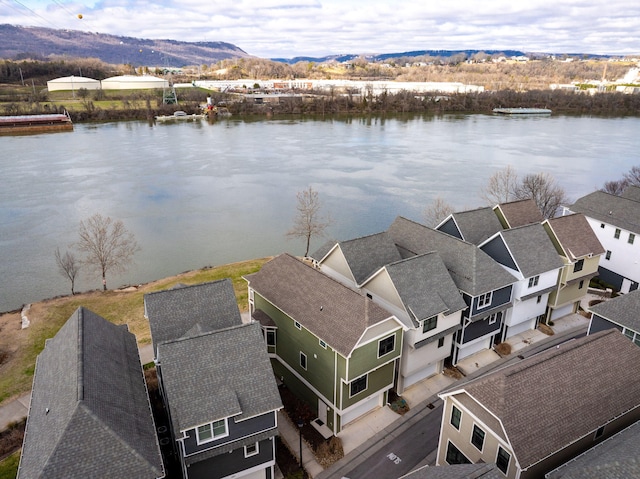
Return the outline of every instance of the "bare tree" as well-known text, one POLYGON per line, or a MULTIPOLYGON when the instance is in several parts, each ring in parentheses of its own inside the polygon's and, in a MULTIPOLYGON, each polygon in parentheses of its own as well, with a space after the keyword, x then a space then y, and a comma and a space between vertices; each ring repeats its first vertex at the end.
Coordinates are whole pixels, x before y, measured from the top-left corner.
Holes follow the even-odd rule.
POLYGON ((438 197, 433 200, 433 202, 426 207, 423 213, 425 224, 430 227, 435 227, 446 217, 455 212, 455 209, 442 198, 438 197))
POLYGON ((516 197, 515 193, 518 186, 518 176, 514 168, 510 165, 509 165, 495 173, 489 178, 487 185, 481 192, 482 198, 486 200, 489 205, 494 205, 511 201, 517 198, 516 197))
POLYGON ((103 285, 103 290, 107 290, 106 279, 107 272, 125 272, 133 258, 134 253, 140 249, 132 233, 127 230, 121 220, 114 221, 109 217, 104 217, 99 214, 95 214, 86 220, 80 222, 78 249, 86 254, 82 262, 101 274, 103 285))
POLYGON ((533 199, 545 218, 553 218, 562 204, 566 204, 569 201, 564 190, 549 173, 544 172, 542 173, 532 173, 525 175, 519 183, 515 191, 515 196, 517 200, 528 199, 533 199))
POLYGON ((625 180, 627 181, 627 185, 629 185, 640 186, 640 166, 634 166, 630 169, 631 170, 623 175, 625 180))
POLYGON ((293 227, 287 232, 287 236, 304 238, 306 242, 305 258, 309 253, 311 238, 315 236, 323 236, 325 230, 331 223, 330 217, 321 214, 321 204, 318 192, 313 189, 310 185, 309 188, 303 191, 297 193, 297 204, 296 208, 297 212, 294 221, 293 227))
POLYGON ((80 263, 73 254, 68 251, 67 250, 63 256, 58 248, 56 248, 55 257, 59 272, 70 280, 71 284, 71 294, 75 295, 74 287, 76 278, 79 273, 80 267, 80 263))
POLYGON ((620 196, 628 184, 628 182, 625 178, 621 180, 617 180, 609 181, 605 182, 604 186, 601 190, 605 192, 613 195, 620 196))

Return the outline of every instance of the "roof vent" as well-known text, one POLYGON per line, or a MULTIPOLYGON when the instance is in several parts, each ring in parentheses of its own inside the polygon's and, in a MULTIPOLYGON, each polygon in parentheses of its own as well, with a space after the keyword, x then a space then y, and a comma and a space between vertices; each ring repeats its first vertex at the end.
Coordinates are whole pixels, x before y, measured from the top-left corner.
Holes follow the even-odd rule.
POLYGON ((50 410, 49 410, 48 406, 46 409, 45 407, 45 414, 48 414, 50 410))

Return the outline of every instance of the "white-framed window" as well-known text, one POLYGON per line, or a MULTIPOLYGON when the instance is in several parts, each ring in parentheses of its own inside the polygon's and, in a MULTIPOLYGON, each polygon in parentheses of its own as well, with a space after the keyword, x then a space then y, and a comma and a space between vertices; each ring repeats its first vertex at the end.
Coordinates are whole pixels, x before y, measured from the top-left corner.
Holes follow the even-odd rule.
POLYGON ((540 276, 538 274, 537 276, 529 278, 528 287, 529 288, 531 288, 538 285, 540 276))
POLYGON ((455 406, 456 405, 452 405, 451 417, 450 418, 450 423, 455 429, 460 430, 460 426, 462 414, 462 411, 455 406))
POLYGON ((630 232, 628 239, 628 243, 630 244, 634 244, 635 236, 635 234, 631 233, 630 232))
POLYGON ((382 339, 378 343, 378 358, 379 358, 393 352, 395 348, 395 334, 394 334, 382 339))
POLYGON ((350 398, 358 394, 367 389, 367 374, 358 378, 351 382, 350 387, 350 398))
POLYGON ((244 456, 245 458, 253 456, 259 454, 259 443, 257 442, 255 443, 244 446, 244 456))
POLYGON ((485 436, 485 432, 481 428, 474 424, 471 438, 471 442, 478 450, 482 452, 485 436))
POLYGON ((496 312, 498 313, 491 314, 488 318, 488 324, 491 325, 495 324, 496 322, 502 318, 502 312, 496 312))
POLYGON ((496 465, 500 471, 506 475, 508 470, 511 455, 499 445, 496 460, 496 465))
POLYGON ((266 334, 265 332, 267 346, 276 346, 276 330, 274 329, 266 329, 266 334))
POLYGON ((306 354, 301 351, 300 352, 300 366, 305 370, 307 370, 307 358, 306 354))
POLYGON ((614 237, 615 239, 619 239, 620 238, 621 230, 618 228, 616 228, 614 233, 614 237))
POLYGON ((210 423, 199 426, 196 429, 196 440, 198 445, 213 441, 220 438, 228 436, 227 422, 226 419, 221 419, 210 423))
POLYGON ((488 306, 491 304, 492 296, 492 292, 488 292, 479 296, 477 304, 478 308, 483 308, 488 306))
POLYGON ((326 342, 320 339, 319 340, 319 345, 324 349, 328 348, 327 347, 327 346, 326 342))
POLYGON ((301 325, 298 321, 294 321, 294 326, 299 330, 301 330, 301 325))

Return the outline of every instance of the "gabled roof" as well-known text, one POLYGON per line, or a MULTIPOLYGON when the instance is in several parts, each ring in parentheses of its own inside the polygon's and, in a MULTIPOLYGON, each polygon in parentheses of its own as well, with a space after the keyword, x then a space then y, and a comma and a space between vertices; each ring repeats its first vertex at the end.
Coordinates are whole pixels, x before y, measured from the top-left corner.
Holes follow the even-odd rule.
POLYGON ((438 252, 458 289, 472 296, 478 295, 505 287, 516 282, 516 278, 505 270, 495 261, 483 251, 471 244, 402 217, 397 217, 390 227, 388 232, 400 250, 403 257, 407 257, 434 251, 438 252))
POLYGON ((413 324, 408 326, 418 327, 417 322, 434 316, 441 313, 447 315, 466 308, 467 306, 440 257, 435 251, 409 258, 390 264, 385 267, 406 309, 412 317, 413 324))
POLYGON ((562 268, 563 264, 554 246, 544 228, 540 223, 536 223, 514 228, 500 232, 496 235, 502 238, 518 268, 525 278, 532 277, 556 269, 562 268))
POLYGON ((628 186, 621 197, 600 191, 596 191, 578 199, 570 208, 573 212, 583 213, 586 216, 605 223, 611 224, 635 233, 640 233, 640 201, 637 200, 636 187, 630 187, 632 188, 627 194, 628 186))
POLYGON ((636 422, 622 431, 600 443, 579 456, 544 476, 548 479, 601 479, 605 478, 618 479, 636 478, 640 476, 640 459, 637 454, 640 449, 640 422, 636 422))
POLYGON ((189 286, 180 286, 172 289, 149 293, 144 295, 145 313, 148 317, 155 354, 157 346, 161 342, 241 324, 242 322, 231 280, 226 278, 221 280, 189 286))
POLYGON ((632 185, 628 185, 624 190, 621 195, 624 198, 638 202, 640 202, 640 186, 632 185))
POLYGON ((583 257, 603 254, 605 250, 590 226, 587 220, 583 214, 572 214, 549 219, 544 221, 551 227, 553 233, 563 250, 562 255, 567 257, 571 260, 575 260, 583 257))
POLYGON ((255 322, 207 333, 197 336, 170 341, 159 344, 161 375, 167 402, 175 431, 184 431, 206 423, 230 417, 240 420, 280 409, 282 405, 259 323, 255 322))
POLYGON ((462 212, 457 212, 452 214, 439 225, 436 229, 443 231, 441 227, 450 217, 454 222, 463 240, 476 245, 481 243, 503 228, 498 218, 490 206, 462 212))
POLYGON ((124 325, 117 326, 81 306, 68 320, 55 337, 47 341, 44 349, 37 359, 30 407, 18 478, 65 478, 114 477, 156 478, 164 476, 163 467, 135 337, 124 325))
POLYGON ((599 316, 619 324, 636 332, 640 332, 640 290, 636 290, 631 292, 597 304, 589 308, 591 312, 599 316))
POLYGON ((540 223, 545 219, 533 199, 526 199, 524 200, 520 200, 498 204, 494 207, 494 211, 506 221, 505 228, 513 228, 534 223, 540 223))
POLYGON ((500 421, 504 429, 501 433, 507 438, 522 469, 526 469, 559 450, 563 449, 581 437, 591 433, 614 418, 624 414, 640 405, 640 381, 636 380, 640 372, 640 349, 616 330, 609 330, 569 342, 531 357, 513 365, 488 374, 468 383, 459 390, 447 392, 443 396, 455 395, 465 392, 500 421), (611 367, 617 363, 625 367, 611 367), (571 427, 558 427, 560 423, 571 427), (549 407, 549 401, 553 401, 553 407, 549 407))
POLYGON ((282 254, 263 265, 259 272, 246 276, 249 286, 290 317, 294 319, 345 357, 349 356, 366 329, 389 318, 397 319, 389 312, 369 299, 288 254, 282 254))
POLYGON ((372 274, 384 265, 400 260, 401 256, 392 240, 386 232, 383 232, 351 240, 339 242, 338 246, 342 251, 357 284, 360 285, 372 274))
POLYGON ((490 464, 481 463, 477 464, 466 464, 444 465, 435 467, 427 465, 414 470, 407 474, 400 477, 400 479, 504 479, 505 476, 498 470, 495 464, 490 464))

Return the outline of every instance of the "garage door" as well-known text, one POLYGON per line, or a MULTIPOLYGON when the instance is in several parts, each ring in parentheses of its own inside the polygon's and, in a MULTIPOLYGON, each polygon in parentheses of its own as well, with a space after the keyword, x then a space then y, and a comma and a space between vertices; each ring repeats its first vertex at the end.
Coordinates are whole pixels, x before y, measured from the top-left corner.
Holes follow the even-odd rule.
POLYGON ((341 423, 343 427, 348 423, 354 420, 368 412, 377 407, 381 404, 381 395, 376 395, 359 403, 352 409, 344 413, 341 417, 341 423))

